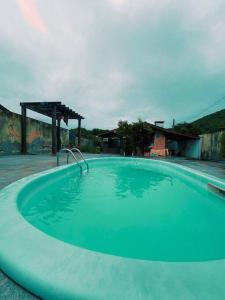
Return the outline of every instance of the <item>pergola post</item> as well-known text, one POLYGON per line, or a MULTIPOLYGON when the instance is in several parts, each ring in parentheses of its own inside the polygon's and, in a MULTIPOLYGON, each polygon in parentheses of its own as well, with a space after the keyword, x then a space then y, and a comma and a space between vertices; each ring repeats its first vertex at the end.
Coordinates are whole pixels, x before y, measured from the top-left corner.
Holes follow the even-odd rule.
POLYGON ((56 105, 54 105, 52 109, 52 155, 56 155, 57 149, 57 139, 56 124, 56 105))
POLYGON ((60 124, 61 120, 59 117, 57 120, 57 150, 58 152, 61 148, 61 141, 60 132, 61 134, 60 128, 60 124))
POLYGON ((79 117, 78 122, 78 131, 77 129, 78 135, 78 148, 80 148, 81 142, 81 120, 79 117))
POLYGON ((25 104, 21 104, 21 154, 26 154, 27 152, 26 133, 27 133, 26 126, 26 106, 25 104))

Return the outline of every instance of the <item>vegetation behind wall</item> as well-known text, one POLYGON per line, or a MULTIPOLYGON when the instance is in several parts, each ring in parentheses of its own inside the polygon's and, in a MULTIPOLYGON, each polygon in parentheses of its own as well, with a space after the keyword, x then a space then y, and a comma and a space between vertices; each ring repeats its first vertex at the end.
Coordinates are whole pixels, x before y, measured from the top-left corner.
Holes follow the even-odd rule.
POLYGON ((193 136, 198 136, 201 132, 201 130, 196 126, 190 123, 183 122, 185 123, 180 123, 176 125, 175 126, 173 129, 174 130, 177 132, 182 133, 180 134, 185 134, 193 136))
MULTIPOLYGON (((82 152, 93 153, 100 153, 101 149, 100 148, 100 141, 98 137, 97 138, 98 134, 100 134, 106 132, 108 132, 108 130, 106 130, 95 128, 91 130, 89 130, 85 128, 81 128, 81 144, 80 149, 82 152)), ((77 129, 71 129, 69 133, 69 138, 71 147, 72 146, 77 146, 78 144, 78 137, 77 139, 78 133, 77 129)))
POLYGON ((191 123, 185 123, 187 122, 177 124, 174 128, 177 131, 184 134, 187 134, 195 136, 196 135, 210 133, 216 132, 225 129, 225 109, 219 111, 209 115, 203 117, 191 123))
POLYGON ((224 109, 203 117, 191 123, 191 124, 199 129, 202 134, 207 133, 212 133, 218 131, 222 130, 220 129, 225 129, 225 109, 224 109))

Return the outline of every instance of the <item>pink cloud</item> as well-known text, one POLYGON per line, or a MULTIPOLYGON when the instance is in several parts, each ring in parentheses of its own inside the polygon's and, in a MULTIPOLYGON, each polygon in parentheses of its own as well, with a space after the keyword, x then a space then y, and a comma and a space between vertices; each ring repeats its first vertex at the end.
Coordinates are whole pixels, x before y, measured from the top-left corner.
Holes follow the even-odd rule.
POLYGON ((22 13, 24 17, 33 27, 42 32, 47 32, 47 28, 35 5, 34 0, 17 0, 18 3, 22 13))

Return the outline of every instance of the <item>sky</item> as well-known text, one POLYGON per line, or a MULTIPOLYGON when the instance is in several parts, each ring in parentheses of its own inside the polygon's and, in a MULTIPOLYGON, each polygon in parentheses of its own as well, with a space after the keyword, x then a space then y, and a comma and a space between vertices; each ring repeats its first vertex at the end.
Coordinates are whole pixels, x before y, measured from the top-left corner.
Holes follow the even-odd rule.
MULTIPOLYGON (((146 121, 165 120, 167 126, 171 126, 173 118, 178 122, 191 121, 209 113, 225 108, 225 0, 219 0, 78 0, 0 0, 0 103, 15 112, 20 112, 19 101, 61 101, 85 117, 83 124, 86 128, 115 128, 119 120, 135 121, 139 118, 146 121)), ((27 115, 43 120, 48 120, 31 112, 27 115)), ((71 121, 70 126, 77 126, 75 122, 71 121)))

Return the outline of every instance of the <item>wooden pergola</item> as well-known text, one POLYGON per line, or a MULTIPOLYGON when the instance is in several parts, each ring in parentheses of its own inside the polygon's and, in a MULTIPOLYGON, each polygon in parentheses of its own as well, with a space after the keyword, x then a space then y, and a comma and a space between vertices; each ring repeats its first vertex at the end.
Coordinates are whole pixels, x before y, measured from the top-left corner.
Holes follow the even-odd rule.
POLYGON ((27 151, 27 147, 26 136, 27 130, 26 121, 27 109, 28 109, 46 116, 52 118, 52 154, 55 155, 61 149, 60 128, 60 123, 62 119, 67 125, 68 119, 74 119, 78 120, 78 147, 80 147, 81 131, 81 120, 85 118, 83 117, 71 109, 60 102, 20 102, 21 108, 21 153, 26 155, 27 151))

